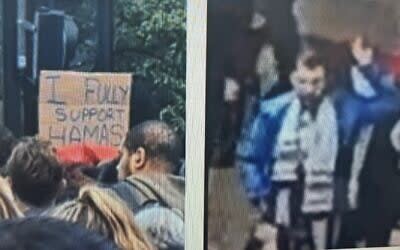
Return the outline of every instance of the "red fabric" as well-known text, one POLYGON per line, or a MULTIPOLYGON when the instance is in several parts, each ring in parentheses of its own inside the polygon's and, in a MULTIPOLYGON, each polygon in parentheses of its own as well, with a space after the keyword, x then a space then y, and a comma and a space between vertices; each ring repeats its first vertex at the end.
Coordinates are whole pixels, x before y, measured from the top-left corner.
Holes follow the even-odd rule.
POLYGON ((95 144, 91 143, 92 144, 86 143, 86 146, 91 149, 92 153, 93 152, 97 158, 99 162, 105 160, 109 160, 114 159, 119 156, 119 151, 117 148, 109 146, 95 144))
POLYGON ((396 76, 400 75, 400 56, 392 56, 389 60, 390 67, 392 71, 396 76))
POLYGON ((85 143, 81 144, 73 144, 62 146, 57 148, 57 156, 60 162, 65 165, 76 165, 95 166, 100 162, 104 160, 109 160, 113 159, 117 157, 119 153, 117 148, 109 146, 99 145, 94 144, 90 143, 85 143))

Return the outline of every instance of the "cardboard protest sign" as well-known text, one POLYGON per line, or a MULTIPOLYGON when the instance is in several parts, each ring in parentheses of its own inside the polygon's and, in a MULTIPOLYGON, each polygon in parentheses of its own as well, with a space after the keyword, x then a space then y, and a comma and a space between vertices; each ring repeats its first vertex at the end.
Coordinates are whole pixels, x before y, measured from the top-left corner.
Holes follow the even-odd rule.
POLYGON ((39 136, 52 142, 56 146, 88 142, 110 146, 119 146, 129 128, 129 113, 132 78, 130 74, 102 73, 88 73, 53 71, 42 71, 40 77, 39 112, 39 136))

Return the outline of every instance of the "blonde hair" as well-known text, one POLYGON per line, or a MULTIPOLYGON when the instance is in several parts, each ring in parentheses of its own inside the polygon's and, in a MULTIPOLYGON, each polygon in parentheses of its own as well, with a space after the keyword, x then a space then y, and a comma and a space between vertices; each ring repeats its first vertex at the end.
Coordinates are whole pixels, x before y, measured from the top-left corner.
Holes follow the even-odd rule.
POLYGON ((135 223, 132 212, 114 192, 108 189, 97 187, 93 185, 81 187, 78 198, 72 201, 67 202, 56 207, 47 212, 46 215, 71 222, 75 223, 79 223, 91 230, 98 232, 112 240, 122 249, 131 250, 151 250, 153 248, 142 231, 138 227, 135 223))
POLYGON ((23 217, 23 213, 18 209, 17 205, 14 201, 11 189, 8 184, 6 180, 1 177, 0 178, 0 220, 6 219, 10 219, 19 218, 23 217))

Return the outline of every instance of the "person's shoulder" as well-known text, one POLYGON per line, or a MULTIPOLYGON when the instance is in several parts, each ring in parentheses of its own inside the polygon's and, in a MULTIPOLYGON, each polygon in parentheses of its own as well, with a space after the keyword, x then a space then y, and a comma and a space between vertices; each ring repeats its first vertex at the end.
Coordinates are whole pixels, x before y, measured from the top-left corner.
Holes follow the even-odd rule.
MULTIPOLYGON (((130 176, 113 184, 109 185, 108 184, 108 188, 114 191, 118 192, 122 192, 128 190, 136 189, 134 185, 131 184, 134 183, 136 178, 139 178, 136 176, 130 176)), ((140 179, 140 176, 139 177, 140 179)))
POLYGON ((171 180, 175 182, 179 182, 184 183, 185 181, 185 177, 180 175, 171 174, 167 174, 166 177, 167 177, 171 180))
POLYGON ((115 193, 121 198, 126 201, 126 197, 129 197, 134 191, 135 193, 135 189, 131 184, 130 186, 129 182, 127 178, 126 180, 120 181, 111 185, 108 185, 106 188, 110 191, 114 192, 115 193))
POLYGON ((175 189, 179 190, 180 193, 184 193, 185 191, 185 178, 186 177, 172 174, 170 174, 166 176, 168 178, 170 183, 175 187, 175 189))
POLYGON ((127 179, 111 185, 108 188, 108 190, 116 194, 129 208, 131 210, 134 212, 146 201, 146 199, 141 192, 141 190, 136 186, 134 182, 131 182, 129 178, 127 178, 127 179))
POLYGON ((295 91, 292 91, 282 94, 270 99, 260 101, 260 114, 263 115, 270 115, 274 116, 278 114, 282 111, 294 100, 296 96, 294 92, 295 91))
POLYGON ((135 219, 140 228, 141 228, 146 232, 152 232, 148 234, 150 241, 157 247, 162 248, 162 246, 168 246, 168 249, 183 249, 184 245, 184 216, 178 211, 166 207, 160 206, 160 204, 154 203, 147 206, 142 209, 136 214, 135 219))
POLYGON ((153 172, 155 173, 147 174, 136 174, 129 177, 124 181, 132 183, 138 188, 142 187, 146 189, 150 188, 157 192, 156 187, 161 185, 165 187, 168 186, 168 187, 172 187, 179 190, 184 190, 185 184, 185 177, 177 175, 170 173, 165 173, 159 172, 161 173, 153 172))

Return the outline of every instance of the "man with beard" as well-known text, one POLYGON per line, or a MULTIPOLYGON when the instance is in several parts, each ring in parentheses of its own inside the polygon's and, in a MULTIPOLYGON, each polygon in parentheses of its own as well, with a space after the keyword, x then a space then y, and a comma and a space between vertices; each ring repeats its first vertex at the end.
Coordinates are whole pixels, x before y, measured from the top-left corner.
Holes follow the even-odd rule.
POLYGON ((251 201, 262 209, 268 208, 262 212, 273 216, 269 217, 278 228, 277 244, 279 249, 290 249, 294 247, 299 247, 305 243, 314 249, 323 249, 327 248, 328 216, 333 209, 334 177, 335 166, 339 145, 339 125, 333 101, 326 95, 326 68, 321 57, 314 50, 306 49, 299 54, 295 70, 289 75, 294 91, 270 100, 265 101, 260 104, 260 111, 251 124, 244 132, 237 149, 237 163, 241 172, 247 194, 251 201))

